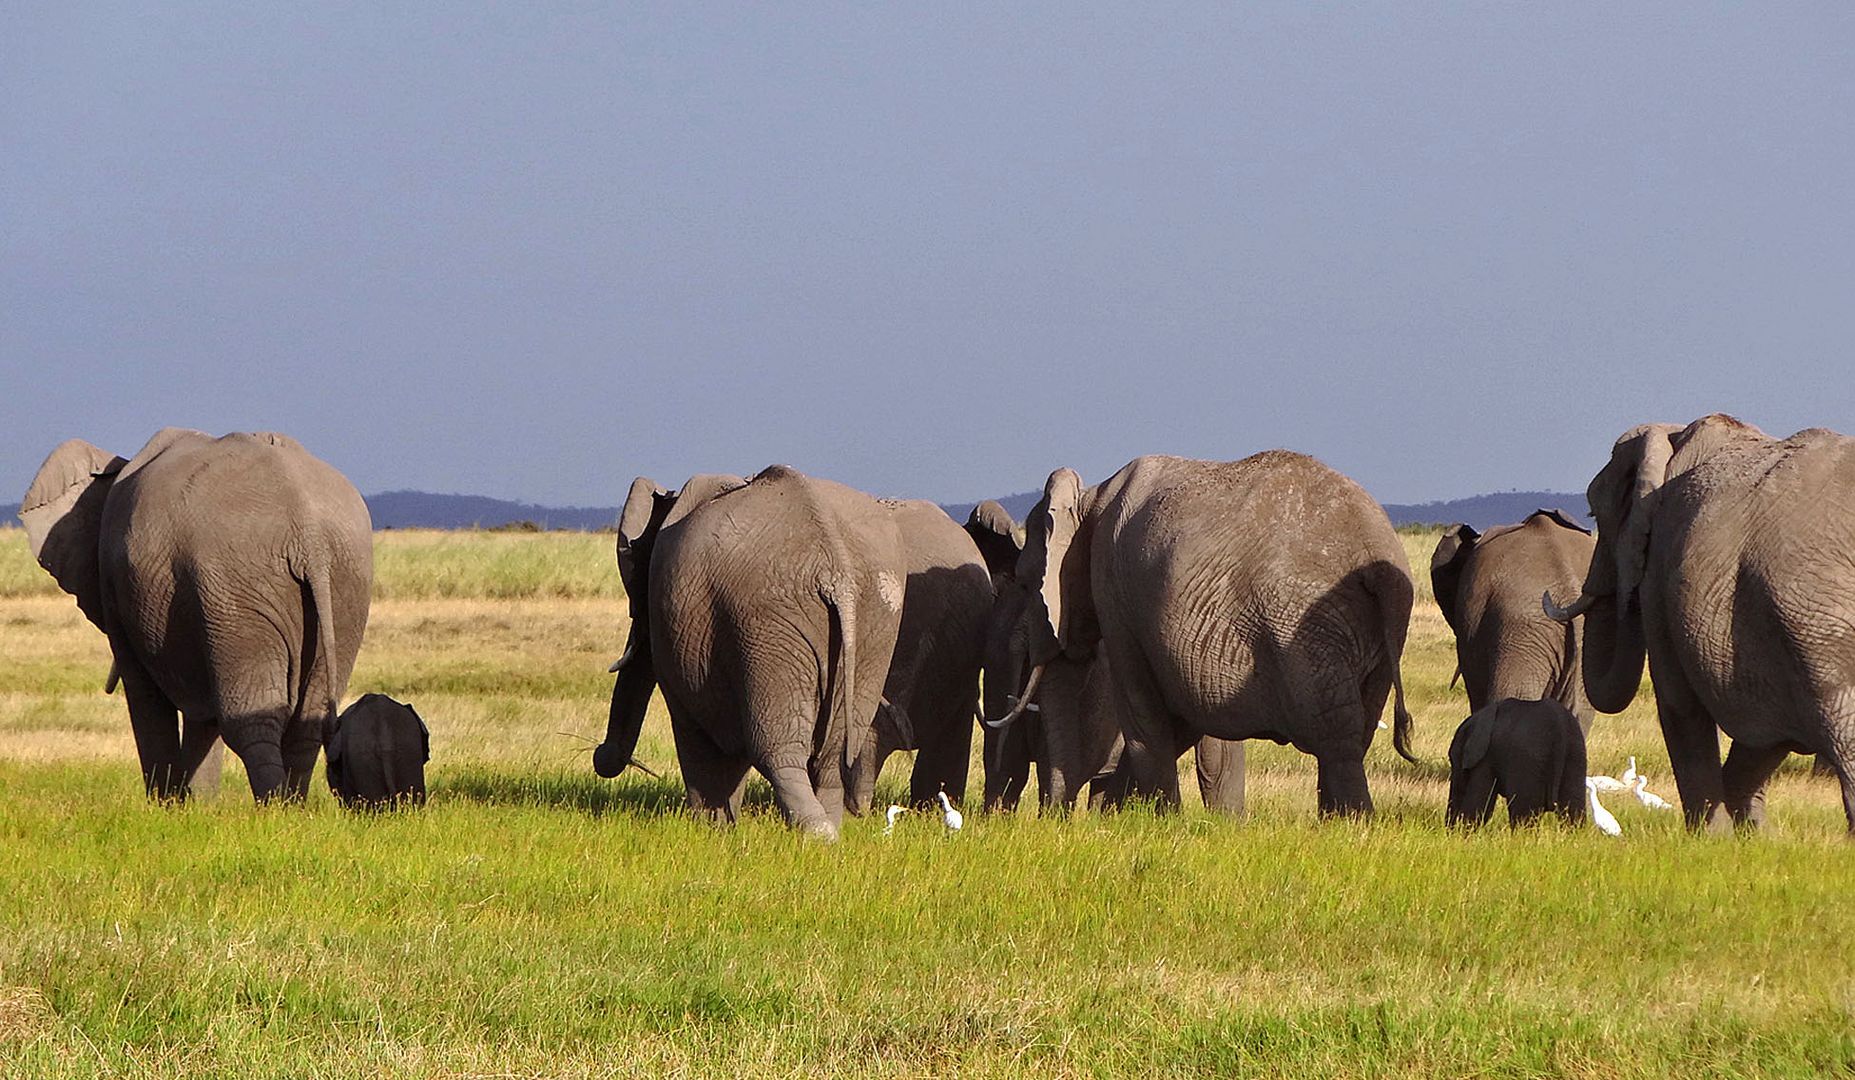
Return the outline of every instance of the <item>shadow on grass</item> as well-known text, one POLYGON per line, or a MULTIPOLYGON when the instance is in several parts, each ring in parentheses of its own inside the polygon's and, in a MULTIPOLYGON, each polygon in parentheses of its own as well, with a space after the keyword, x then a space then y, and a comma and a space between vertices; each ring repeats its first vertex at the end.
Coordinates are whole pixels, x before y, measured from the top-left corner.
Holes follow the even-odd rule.
MULTIPOLYGON (((675 777, 654 778, 631 770, 618 779, 606 780, 588 772, 508 773, 480 768, 466 768, 435 778, 430 791, 433 801, 456 800, 488 805, 552 808, 599 816, 614 812, 642 816, 670 816, 685 812, 684 787, 675 777)), ((750 777, 742 802, 744 811, 764 809, 774 806, 771 786, 757 776, 750 777)))

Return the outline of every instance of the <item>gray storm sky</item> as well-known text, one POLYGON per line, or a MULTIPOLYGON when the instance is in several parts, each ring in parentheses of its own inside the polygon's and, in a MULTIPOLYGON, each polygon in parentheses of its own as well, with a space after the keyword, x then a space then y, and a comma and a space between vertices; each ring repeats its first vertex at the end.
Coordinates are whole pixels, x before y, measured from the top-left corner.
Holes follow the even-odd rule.
POLYGON ((1776 433, 1855 421, 1855 6, 1815 5, 1246 6, 569 4, 215 5, 7 3, 0 38, 0 382, 6 394, 0 501, 16 498, 51 445, 77 434, 126 455, 162 424, 292 432, 369 492, 406 486, 562 503, 613 504, 640 471, 672 485, 693 471, 747 471, 778 460, 876 492, 954 499, 1032 489, 1058 464, 1096 480, 1140 452, 1231 458, 1276 445, 1315 453, 1391 502, 1518 488, 1581 489, 1627 425, 1727 409, 1776 433))

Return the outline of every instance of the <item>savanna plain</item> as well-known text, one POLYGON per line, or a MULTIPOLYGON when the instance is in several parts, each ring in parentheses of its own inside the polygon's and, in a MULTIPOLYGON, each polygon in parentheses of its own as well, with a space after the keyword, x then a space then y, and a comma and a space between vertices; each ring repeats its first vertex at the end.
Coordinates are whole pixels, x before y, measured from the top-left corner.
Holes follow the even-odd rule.
MULTIPOLYGON (((1422 767, 1401 762, 1381 738, 1367 761, 1379 814, 1371 821, 1316 821, 1313 761, 1287 748, 1251 743, 1247 819, 1141 811, 1069 818, 968 815, 962 833, 946 835, 936 814, 850 821, 834 847, 804 841, 782 827, 757 779, 747 821, 722 830, 684 818, 666 716, 655 705, 638 756, 663 776, 597 780, 589 768, 627 618, 608 535, 397 532, 377 536, 376 603, 350 697, 377 690, 414 703, 432 727, 431 802, 416 812, 361 817, 338 810, 319 777, 307 806, 255 808, 234 758, 218 798, 167 808, 143 800, 122 699, 103 695, 107 645, 8 531, 0 531, 0 1075, 44 1077, 234 1075, 256 1077, 1145 1075, 1757 1076, 1846 1074, 1855 1069, 1855 860, 1833 784, 1795 757, 1774 780, 1763 834, 1705 838, 1626 796, 1610 798, 1623 837, 1555 825, 1454 835, 1442 827, 1448 741, 1468 704, 1450 685, 1453 645, 1424 579, 1435 532, 1405 533, 1420 592, 1404 667, 1422 767)), ((1646 684, 1635 706, 1593 728, 1591 770, 1618 774, 1630 754, 1671 801, 1675 792, 1646 684)), ((903 796, 908 760, 891 760, 877 804, 903 796)))

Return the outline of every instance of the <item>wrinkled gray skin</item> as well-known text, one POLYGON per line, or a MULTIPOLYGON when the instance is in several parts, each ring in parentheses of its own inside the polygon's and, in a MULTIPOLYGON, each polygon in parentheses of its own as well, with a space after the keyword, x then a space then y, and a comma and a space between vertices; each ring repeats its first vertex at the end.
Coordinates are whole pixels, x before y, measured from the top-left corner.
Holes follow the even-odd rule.
POLYGON ((925 807, 935 803, 941 789, 957 802, 964 799, 977 701, 981 643, 993 596, 992 580, 971 537, 938 506, 930 502, 879 500, 895 521, 907 559, 905 598, 896 646, 870 740, 854 763, 847 807, 858 816, 869 811, 878 774, 889 755, 898 750, 915 750, 909 797, 911 806, 925 807))
POLYGON ((1575 716, 1559 701, 1502 699, 1473 713, 1459 727, 1449 748, 1450 778, 1447 824, 1483 826, 1491 818, 1497 796, 1507 799, 1510 826, 1518 826, 1550 811, 1573 823, 1583 821, 1586 811, 1586 752, 1583 731, 1575 716))
MULTIPOLYGON (((1117 806, 1130 791, 1131 773, 1123 766, 1122 705, 1105 652, 1098 650, 1084 661, 1059 654, 1046 663, 1035 708, 998 730, 985 726, 986 810, 1014 810, 1027 786, 1032 763, 1038 768, 1039 807, 1071 810, 1086 783, 1091 809, 1117 806)), ((1016 569, 1021 550, 1017 526, 1000 504, 989 499, 975 507, 965 527, 985 555, 998 596, 985 629, 986 651, 992 670, 1010 673, 988 681, 987 714, 997 717, 1009 713, 1008 691, 1019 682, 1032 624, 1025 621, 1025 609, 1033 594, 1017 580, 1016 569)), ((1208 808, 1232 815, 1244 811, 1244 763, 1242 743, 1207 737, 1198 739, 1196 761, 1200 792, 1208 808)))
POLYGON ((338 716, 327 743, 327 776, 331 791, 349 809, 384 809, 406 804, 421 805, 426 799, 424 768, 429 759, 429 729, 412 707, 379 693, 365 694, 338 716))
POLYGON ((1581 588, 1595 543, 1593 536, 1559 511, 1539 510, 1517 525, 1502 526, 1481 534, 1465 524, 1450 525, 1437 545, 1431 564, 1431 578, 1438 605, 1456 637, 1458 670, 1467 690, 1471 710, 1478 712, 1500 699, 1555 700, 1569 708, 1587 731, 1593 716, 1580 677, 1579 643, 1583 620, 1564 625, 1547 616, 1538 600, 1542 592, 1571 596, 1581 588))
POLYGON ((651 693, 660 684, 669 713, 689 805, 696 813, 731 822, 737 818, 747 769, 752 766, 769 780, 787 823, 807 833, 835 839, 843 816, 847 775, 870 736, 899 631, 908 564, 891 512, 867 495, 775 465, 744 484, 737 477, 697 476, 672 494, 639 477, 620 515, 618 563, 633 608, 631 629, 615 686, 606 738, 592 756, 598 775, 614 777, 631 761, 651 693))
POLYGON ((257 800, 302 797, 362 641, 368 614, 372 567, 371 521, 362 498, 341 474, 286 436, 269 433, 210 436, 193 430, 164 429, 127 463, 82 440, 68 440, 52 452, 30 485, 20 515, 36 558, 108 637, 127 702, 147 792, 173 799, 216 789, 221 765, 220 739, 243 759, 257 800))
POLYGON ((1269 451, 1229 464, 1159 456, 1139 458, 1099 485, 1085 489, 1074 471, 1053 472, 1030 519, 1017 577, 1028 591, 1021 646, 986 671, 987 689, 1013 687, 1014 708, 1033 697, 1039 667, 1061 656, 1081 662, 1102 651, 1112 666, 1134 790, 1171 808, 1179 805, 1177 755, 1204 734, 1230 740, 1262 737, 1294 745, 1318 760, 1318 804, 1323 814, 1371 812, 1363 761, 1387 698, 1397 690, 1393 743, 1408 757, 1410 724, 1398 669, 1414 593, 1403 548, 1384 513, 1357 485, 1314 459, 1286 451, 1269 451))
POLYGON ((1549 612, 1585 615, 1583 673, 1588 698, 1599 712, 1621 712, 1636 696, 1646 656, 1660 719, 1687 824, 1719 830, 1763 820, 1764 786, 1787 752, 1820 752, 1829 758, 1838 774, 1851 833, 1855 833, 1855 610, 1855 440, 1816 428, 1779 441, 1731 417, 1715 414, 1683 427, 1647 424, 1624 433, 1587 491, 1599 534, 1581 597, 1563 611, 1547 596, 1549 612), (1717 730, 1734 740, 1722 765, 1717 730))

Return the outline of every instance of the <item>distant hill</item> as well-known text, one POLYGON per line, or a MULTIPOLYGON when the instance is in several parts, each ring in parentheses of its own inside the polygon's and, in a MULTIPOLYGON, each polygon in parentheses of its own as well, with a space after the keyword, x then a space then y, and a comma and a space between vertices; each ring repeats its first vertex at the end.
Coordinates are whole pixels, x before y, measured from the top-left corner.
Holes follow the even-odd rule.
POLYGON ((406 490, 399 490, 365 496, 376 529, 420 528, 450 529, 491 528, 530 521, 544 529, 589 531, 614 526, 618 516, 618 507, 549 507, 479 496, 440 494, 406 490))
MULTIPOLYGON (((366 497, 375 528, 424 528, 447 529, 491 528, 531 521, 541 528, 590 531, 613 526, 619 513, 616 507, 549 507, 478 496, 437 494, 415 491, 392 491, 366 497)), ((1419 504, 1384 504, 1394 526, 1465 522, 1478 529, 1518 521, 1537 508, 1558 508, 1590 528, 1583 493, 1507 492, 1419 504)), ((1041 495, 1033 491, 1004 496, 997 500, 1020 522, 1041 495)), ((941 504, 955 520, 963 523, 976 503, 941 504)), ((0 523, 17 525, 17 504, 0 505, 0 523)))
POLYGON ((1384 508, 1395 526, 1464 522, 1477 529, 1518 522, 1537 508, 1559 509, 1588 528, 1595 527, 1587 512, 1584 493, 1524 492, 1505 492, 1415 505, 1385 504, 1384 508))
MULTIPOLYGON (((1594 525, 1588 516, 1583 493, 1507 492, 1419 504, 1383 504, 1394 526, 1464 522, 1478 529, 1519 521, 1536 509, 1560 509, 1588 528, 1594 525)), ((1040 498, 1041 492, 1025 492, 997 499, 1020 522, 1040 498)), ((958 521, 964 522, 975 503, 943 504, 948 513, 958 521)))

